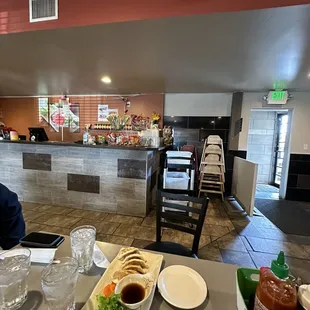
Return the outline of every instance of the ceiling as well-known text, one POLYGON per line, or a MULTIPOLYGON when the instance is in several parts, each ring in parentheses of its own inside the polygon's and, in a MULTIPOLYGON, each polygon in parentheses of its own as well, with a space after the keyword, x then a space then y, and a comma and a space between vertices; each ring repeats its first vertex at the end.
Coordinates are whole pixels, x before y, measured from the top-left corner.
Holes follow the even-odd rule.
POLYGON ((49 30, 4 35, 0 35, 0 96, 20 96, 68 94, 118 94, 167 92, 184 93, 247 91, 264 91, 274 87, 275 83, 283 85, 292 91, 310 91, 310 80, 307 76, 310 72, 310 5, 261 10, 168 18, 49 30), (99 79, 104 75, 109 75, 112 79, 112 85, 106 86, 99 79))

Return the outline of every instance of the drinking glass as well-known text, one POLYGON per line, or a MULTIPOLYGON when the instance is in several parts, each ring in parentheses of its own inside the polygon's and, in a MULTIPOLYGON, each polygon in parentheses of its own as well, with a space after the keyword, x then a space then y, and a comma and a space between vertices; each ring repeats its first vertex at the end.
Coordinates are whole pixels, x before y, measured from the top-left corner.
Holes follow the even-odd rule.
POLYGON ((78 263, 76 259, 71 257, 66 257, 58 259, 44 268, 41 274, 41 284, 48 310, 75 310, 75 291, 78 275, 78 263))
POLYGON ((92 226, 87 225, 78 227, 71 231, 70 235, 71 239, 72 256, 77 259, 79 267, 79 272, 84 273, 88 272, 92 266, 93 260, 93 253, 96 235, 96 228, 92 226))
POLYGON ((20 308, 27 299, 27 292, 28 288, 27 281, 27 277, 29 273, 31 263, 30 260, 31 253, 29 249, 22 248, 10 250, 0 254, 0 310, 11 310, 20 308))

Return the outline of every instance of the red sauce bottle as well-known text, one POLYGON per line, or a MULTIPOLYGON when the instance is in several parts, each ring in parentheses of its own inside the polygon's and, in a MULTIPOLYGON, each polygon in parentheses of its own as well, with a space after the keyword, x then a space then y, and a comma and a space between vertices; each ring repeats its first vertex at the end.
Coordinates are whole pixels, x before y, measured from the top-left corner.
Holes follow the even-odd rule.
POLYGON ((285 261, 285 257, 283 252, 281 251, 278 256, 277 260, 272 261, 271 268, 267 267, 262 267, 260 270, 260 278, 258 286, 256 292, 254 310, 298 310, 297 299, 297 291, 296 287, 293 282, 289 278, 289 268, 285 261))

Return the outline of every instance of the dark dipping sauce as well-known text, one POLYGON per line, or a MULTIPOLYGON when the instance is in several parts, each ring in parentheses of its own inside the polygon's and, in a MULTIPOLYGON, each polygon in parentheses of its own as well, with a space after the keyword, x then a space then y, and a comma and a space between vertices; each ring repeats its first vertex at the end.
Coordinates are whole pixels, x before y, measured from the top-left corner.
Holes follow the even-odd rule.
POLYGON ((135 283, 132 283, 127 285, 122 289, 121 294, 121 300, 125 303, 130 304, 134 304, 139 302, 143 300, 145 296, 145 291, 144 287, 139 284, 135 283))

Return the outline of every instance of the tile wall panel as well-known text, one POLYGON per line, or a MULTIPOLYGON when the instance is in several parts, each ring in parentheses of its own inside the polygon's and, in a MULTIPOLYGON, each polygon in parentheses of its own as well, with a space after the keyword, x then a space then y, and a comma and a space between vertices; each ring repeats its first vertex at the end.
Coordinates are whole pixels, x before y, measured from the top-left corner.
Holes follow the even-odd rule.
POLYGON ((306 154, 291 154, 290 157, 289 171, 287 187, 286 198, 288 200, 300 201, 304 201, 309 202, 310 200, 310 155, 306 154))
POLYGON ((193 129, 214 129, 215 127, 215 118, 213 117, 189 117, 189 124, 188 128, 193 129))
POLYGON ((67 187, 68 191, 72 191, 83 192, 87 193, 100 194, 100 176, 85 175, 75 174, 69 174, 68 172, 67 177, 67 187))
POLYGON ((118 159, 118 177, 123 178, 144 179, 146 178, 146 161, 137 160, 131 159, 118 159))
POLYGON ((165 116, 164 119, 164 125, 173 127, 174 128, 188 128, 189 118, 187 117, 168 116, 167 116, 165 116))
POLYGON ((297 184, 297 188, 306 189, 310 190, 310 174, 308 175, 300 174, 298 175, 297 184))
POLYGON ((51 154, 30 153, 29 153, 23 153, 23 169, 40 170, 47 171, 51 171, 51 154))
POLYGON ((288 178, 287 187, 295 188, 297 187, 298 175, 294 174, 289 174, 288 178))

